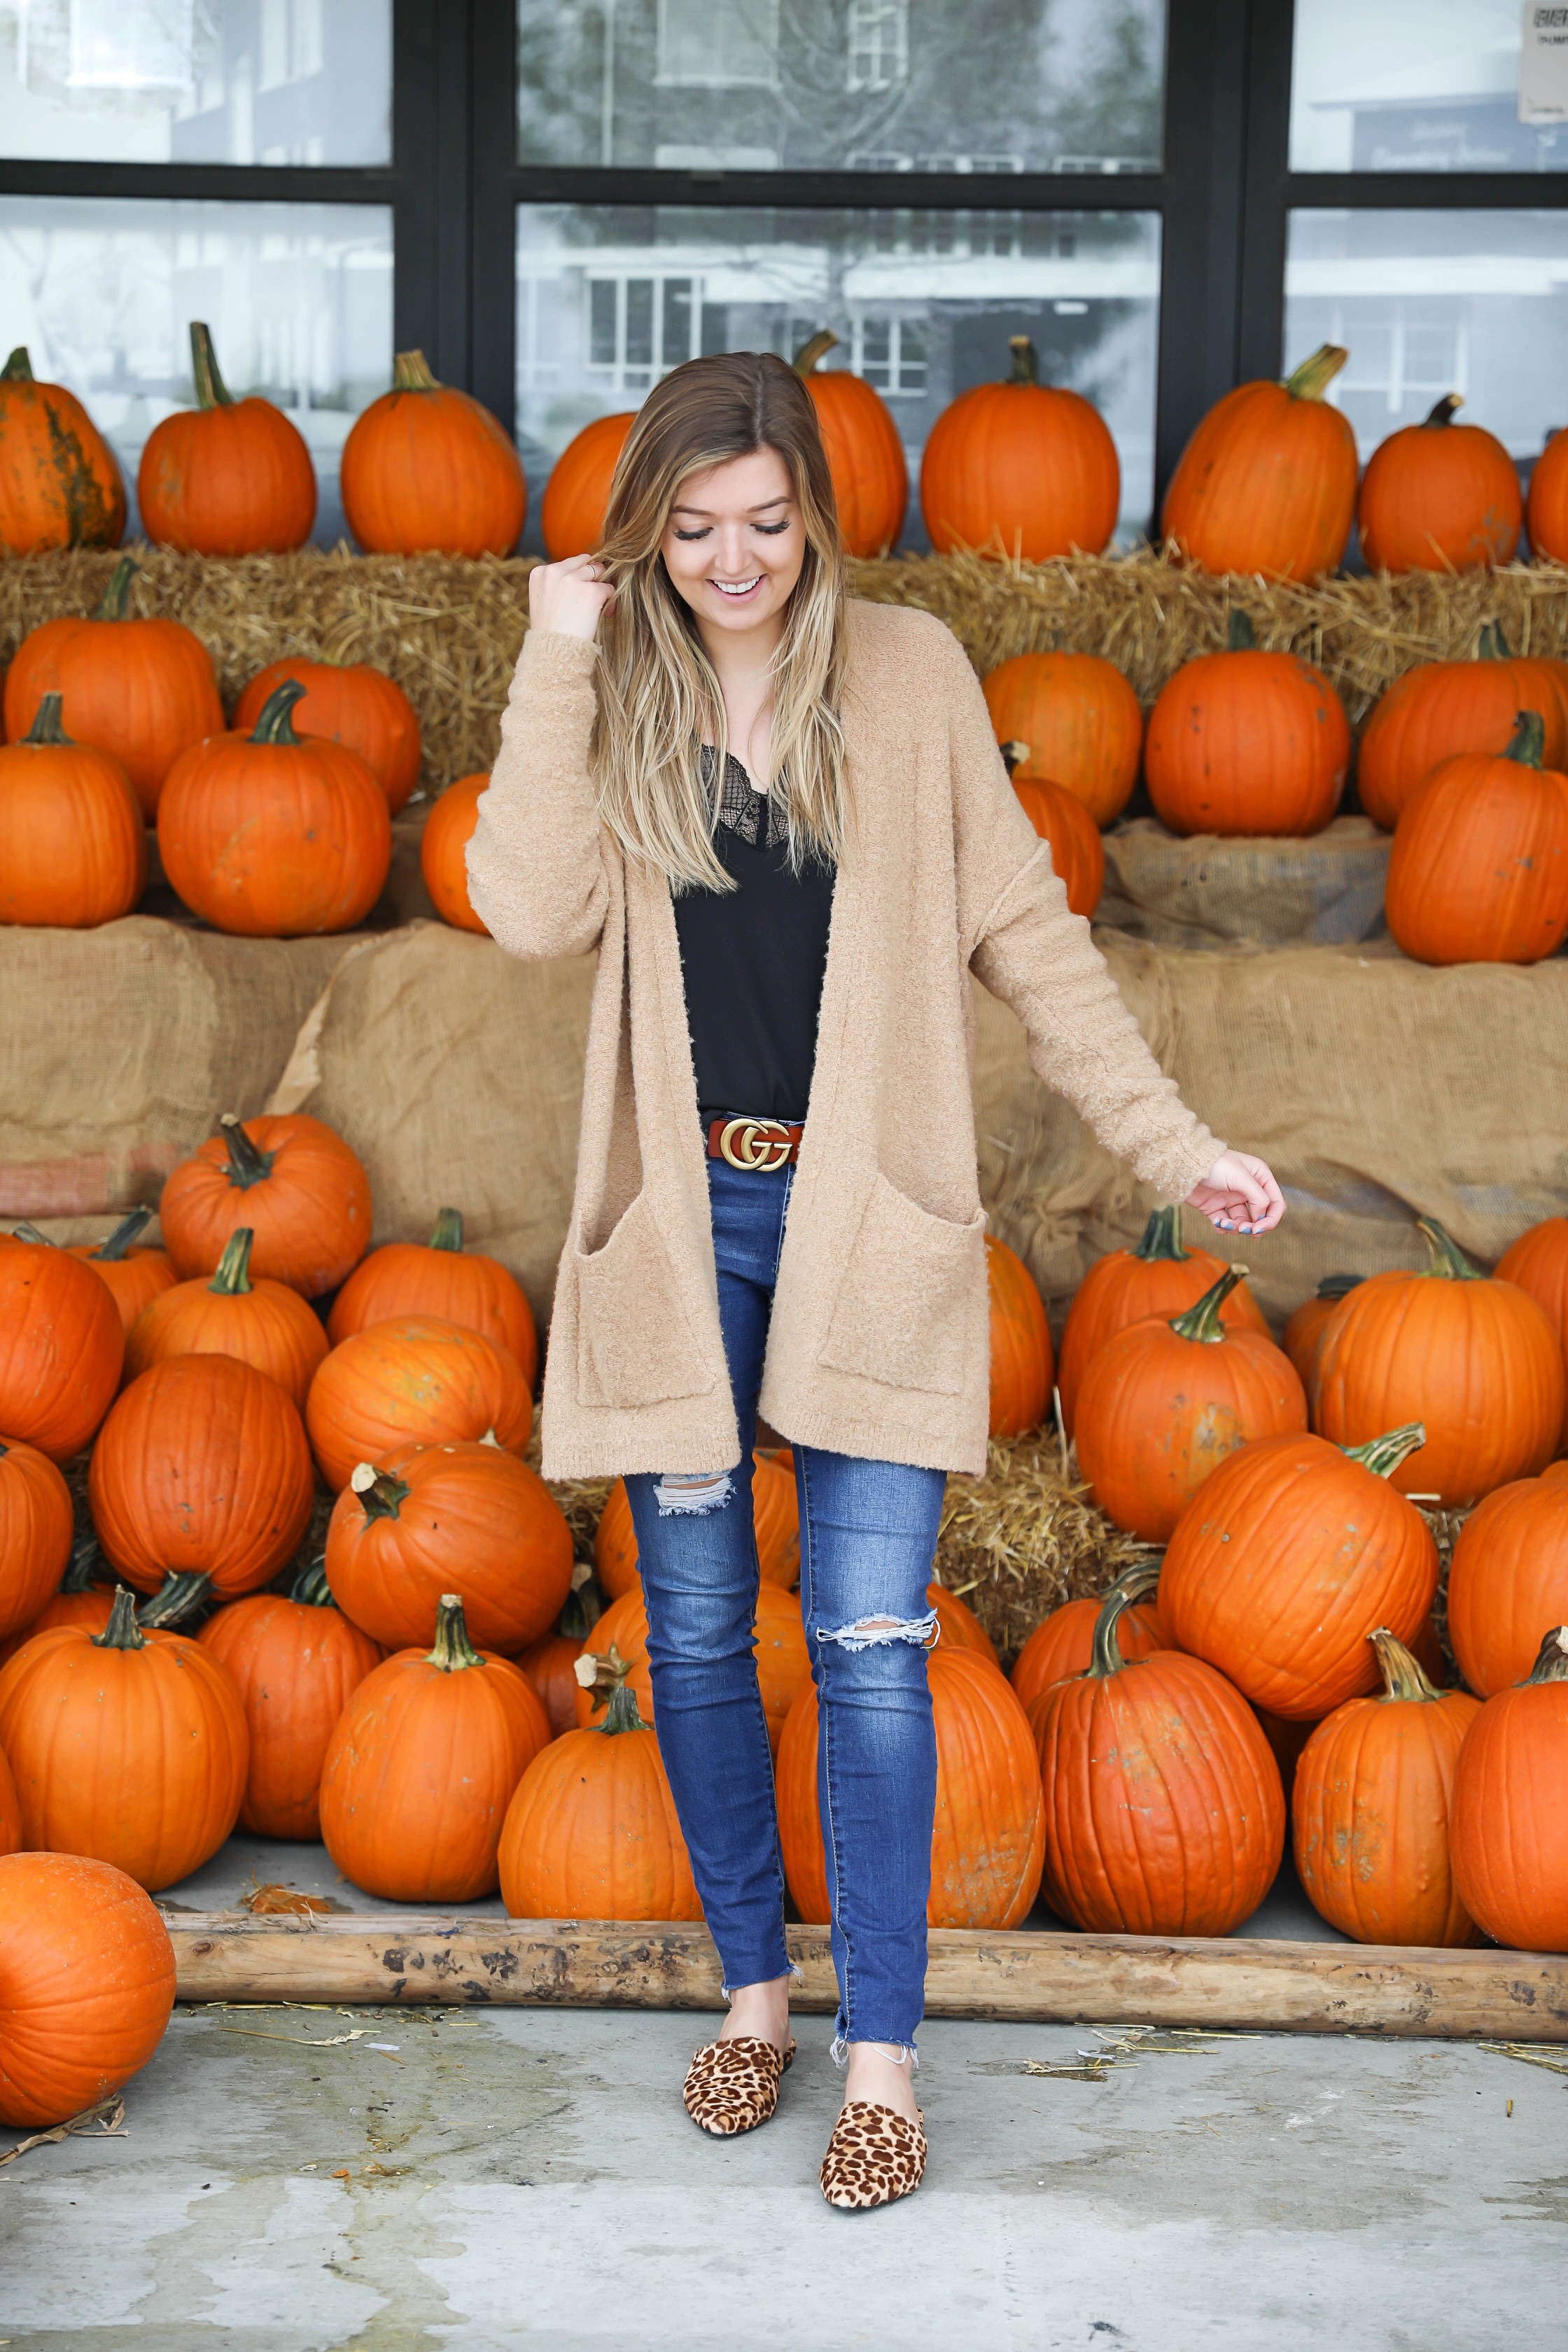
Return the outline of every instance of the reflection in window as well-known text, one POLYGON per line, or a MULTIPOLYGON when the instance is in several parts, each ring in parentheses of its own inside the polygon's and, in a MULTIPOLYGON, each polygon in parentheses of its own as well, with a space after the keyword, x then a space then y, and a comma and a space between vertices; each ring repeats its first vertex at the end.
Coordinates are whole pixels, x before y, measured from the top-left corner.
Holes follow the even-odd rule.
POLYGON ((12 157, 232 164, 377 164, 390 162, 391 0, 0 0, 0 152, 12 157))
POLYGON ((74 390, 114 446, 132 494, 142 448, 153 426, 176 407, 193 403, 188 329, 194 317, 211 324, 227 388, 237 396, 259 392, 289 413, 310 446, 321 487, 315 538, 330 545, 345 530, 336 480, 341 448, 357 413, 387 387, 392 361, 392 234, 390 211, 384 207, 0 197, 0 307, 10 342, 28 345, 36 374, 74 390))
POLYGON ((1378 171, 1531 172, 1568 169, 1568 124, 1521 119, 1531 111, 1528 88, 1521 101, 1521 11, 1520 0, 1296 0, 1289 160, 1291 169, 1304 172, 1378 171))
POLYGON ((932 5, 912 12, 903 0, 517 0, 520 162, 741 171, 842 168, 884 171, 1158 170, 1164 70, 1164 0, 1016 0, 1007 8, 932 5))
MULTIPOLYGON (((1037 343, 1046 380, 1071 384, 1100 406, 1119 444, 1124 483, 1123 538, 1145 528, 1151 501, 1159 261, 1158 216, 1141 213, 1056 215, 975 210, 814 211, 694 207, 522 205, 517 218, 517 429, 531 487, 531 516, 556 456, 593 416, 636 405, 665 372, 698 354, 764 348, 789 358, 816 330, 829 326, 840 340, 827 364, 847 364, 888 398, 915 472, 931 423, 959 392, 1008 372, 1007 337, 1024 332, 1037 343)), ((906 529, 906 545, 922 545, 918 510, 906 529)))

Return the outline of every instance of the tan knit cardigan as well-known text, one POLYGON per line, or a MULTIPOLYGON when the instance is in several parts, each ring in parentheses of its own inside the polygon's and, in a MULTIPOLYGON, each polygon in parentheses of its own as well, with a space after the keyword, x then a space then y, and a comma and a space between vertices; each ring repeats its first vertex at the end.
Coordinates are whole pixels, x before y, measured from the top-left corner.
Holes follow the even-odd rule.
MULTIPOLYGON (((1152 1187, 1181 1200, 1224 1148, 1184 1107, 1152 1057, 1007 782, 975 675, 950 631, 921 611, 852 602, 844 709, 853 820, 836 884, 809 1114, 790 1201, 762 1386, 761 1412, 788 1439, 855 1455, 980 1474, 986 1465, 989 1309, 971 1091, 971 971, 1022 1020, 1035 1068, 1152 1187)), ((704 1155, 671 891, 664 876, 627 858, 597 817, 588 762, 597 647, 564 634, 529 634, 510 688, 499 755, 467 856, 472 901, 502 949, 525 959, 600 952, 587 1043, 574 1204, 555 1289, 542 1413, 546 1475, 721 1472, 742 1457, 719 1323, 704 1155)))

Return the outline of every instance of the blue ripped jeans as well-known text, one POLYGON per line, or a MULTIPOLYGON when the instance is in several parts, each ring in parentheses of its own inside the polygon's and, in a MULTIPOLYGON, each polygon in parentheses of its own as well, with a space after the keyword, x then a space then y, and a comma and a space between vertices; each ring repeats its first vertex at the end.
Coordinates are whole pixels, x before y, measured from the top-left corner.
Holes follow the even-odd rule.
MULTIPOLYGON (((943 1473, 801 1446, 794 1449, 801 1527, 801 1605, 821 1713, 817 1769, 842 2039, 912 2046, 922 2011, 936 1754, 924 1649, 934 1622, 926 1599, 944 1489, 943 1473)), ((700 1897, 729 1987, 776 1979, 789 1970, 772 1760, 752 1644, 759 1574, 752 1524, 751 1438, 793 1171, 746 1171, 708 1162, 721 1326, 744 1455, 728 1479, 681 1481, 681 1465, 626 1479, 647 1611, 656 1726, 700 1897)))

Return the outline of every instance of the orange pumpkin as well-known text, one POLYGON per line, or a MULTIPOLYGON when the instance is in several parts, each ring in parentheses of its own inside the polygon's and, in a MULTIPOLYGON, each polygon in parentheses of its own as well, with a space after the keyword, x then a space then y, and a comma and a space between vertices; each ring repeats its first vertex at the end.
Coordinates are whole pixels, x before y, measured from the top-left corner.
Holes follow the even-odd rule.
POLYGON ((1562 1829, 1568 1813, 1568 1625, 1548 1630, 1527 1680, 1489 1698, 1471 1726, 1459 1756, 1449 1806, 1450 1860, 1457 1891, 1471 1917, 1493 1940, 1515 1949, 1568 1952, 1568 1844, 1562 1829))
POLYGON ((112 1612, 112 1592, 93 1583, 93 1577, 102 1564, 95 1537, 77 1542, 57 1589, 30 1620, 0 1643, 0 1667, 35 1635, 63 1624, 81 1625, 93 1634, 103 1632, 112 1612))
POLYGON ((1220 1462, 1246 1444, 1307 1428, 1306 1395, 1292 1365, 1267 1336, 1245 1326, 1226 1329, 1218 1311, 1247 1269, 1232 1267, 1187 1311, 1173 1318, 1153 1317, 1118 1332, 1089 1361, 1079 1393, 1075 1428, 1079 1465, 1094 1502, 1119 1526, 1150 1541, 1169 1538, 1188 1502, 1220 1462))
POLYGON ((431 1314, 477 1331, 513 1356, 531 1389, 538 1372, 538 1341, 531 1308, 517 1280, 499 1261, 479 1252, 465 1252, 463 1218, 459 1210, 442 1208, 427 1244, 400 1242, 384 1244, 365 1258, 342 1286, 328 1317, 327 1329, 333 1346, 374 1324, 396 1316, 431 1314))
POLYGON ((275 1381, 227 1355, 192 1354, 160 1362, 132 1381, 111 1408, 94 1449, 89 1475, 89 1502, 103 1553, 121 1577, 142 1593, 156 1593, 169 1573, 206 1575, 217 1594, 229 1597, 260 1588, 289 1560, 305 1536, 315 1497, 310 1454, 298 1410, 275 1381))
POLYGON ((120 1315, 105 1285, 75 1256, 51 1245, 15 1240, 0 1250, 0 1430, 8 1439, 24 1441, 62 1465, 87 1444, 103 1419, 119 1386, 125 1349, 120 1315))
MULTIPOLYGON (((1022 1706, 1029 1712, 1040 1693, 1057 1682, 1086 1673, 1091 1662, 1094 1634, 1105 1597, 1101 1594, 1068 1601, 1051 1612, 1029 1636, 1013 1666, 1010 1680, 1022 1706)), ((1134 1567, 1115 1580, 1118 1589, 1126 1586, 1130 1603, 1117 1624, 1121 1654, 1129 1663, 1173 1646, 1154 1597, 1159 1573, 1157 1567, 1134 1567)))
POLYGON ((238 1826, 263 1836, 314 1842, 321 1834, 319 1791, 326 1748, 335 1726, 356 1689, 383 1660, 383 1649, 336 1608, 315 1570, 305 1570, 288 1597, 279 1593, 255 1594, 219 1610, 201 1630, 196 1640, 226 1670, 239 1696, 249 1734, 249 1764, 238 1826))
POLYGON ((1051 782, 1081 802, 1098 827, 1110 824, 1121 813, 1136 783, 1143 737, 1143 721, 1137 698, 1124 675, 1109 661, 1091 654, 1055 652, 1022 654, 1001 663, 984 678, 983 693, 999 741, 1018 743, 1024 754, 1013 772, 1015 784, 1051 782))
POLYGON ((420 843, 420 865, 426 887, 440 918, 450 926, 489 936, 489 928, 474 911, 468 893, 465 854, 478 821, 478 802, 491 782, 487 771, 458 780, 440 793, 425 822, 420 843))
POLYGON ((1448 1636, 1468 1685, 1485 1699, 1524 1680, 1538 1653, 1542 1629, 1568 1618, 1568 1480, 1542 1478, 1514 1481, 1489 1493, 1466 1519, 1454 1546, 1447 1591, 1448 1636))
POLYGON ((1130 1600, 1114 1586, 1100 1609, 1088 1672, 1046 1688, 1032 1711, 1047 1813, 1046 1896, 1056 1911, 1088 1932, 1219 1937, 1231 1933, 1256 1910, 1274 1880, 1283 1852, 1286 1815, 1280 1771, 1255 1715, 1226 1678, 1202 1661, 1170 1650, 1131 1663, 1121 1654, 1116 1629, 1130 1600))
POLYGON ((317 509, 317 479, 309 449, 299 429, 278 406, 254 394, 235 402, 223 382, 208 326, 192 320, 190 337, 196 406, 175 411, 154 426, 144 446, 138 473, 138 502, 142 526, 152 541, 186 554, 219 557, 285 552, 301 546, 310 537, 317 509))
MULTIPOLYGON (((1057 1372, 1066 1432, 1073 1435, 1078 1395, 1086 1368, 1099 1349, 1120 1331, 1152 1316, 1179 1313, 1194 1306, 1226 1270, 1225 1261, 1205 1249, 1186 1250, 1181 1240, 1181 1208, 1165 1204, 1152 1212, 1137 1246, 1110 1252, 1091 1265, 1073 1299, 1066 1319, 1057 1372)), ((1268 1325, 1245 1281, 1226 1295, 1219 1312, 1226 1328, 1249 1328, 1268 1337, 1268 1325)))
POLYGON ((1552 659, 1510 656, 1499 625, 1488 622, 1479 632, 1475 656, 1468 661, 1421 663, 1388 686, 1367 717, 1356 755, 1357 787, 1363 811, 1391 832, 1417 785, 1442 761, 1462 753, 1502 754, 1515 736, 1521 709, 1533 709, 1543 719, 1543 764, 1555 771, 1568 765, 1568 705, 1561 665, 1552 659))
POLYGON ((598 1673, 606 1691, 602 1720, 593 1727, 572 1730, 551 1744, 524 1772, 507 1813, 499 1853, 501 1894, 510 1917, 694 1920, 701 1916, 687 1852, 654 1732, 643 1722, 623 1670, 602 1664, 598 1673))
POLYGON ((245 1225, 256 1234, 249 1262, 253 1276, 283 1281, 309 1298, 334 1288, 346 1278, 369 1245, 372 1227, 371 1191, 367 1171, 345 1141, 318 1118, 298 1113, 240 1120, 233 1113, 221 1116, 218 1133, 174 1171, 164 1184, 159 1211, 166 1247, 182 1279, 214 1273, 235 1231, 245 1225))
POLYGON ((1495 1487, 1541 1471, 1555 1452, 1562 1433, 1565 1384, 1563 1360, 1555 1332, 1536 1302, 1510 1282, 1482 1276, 1434 1219, 1418 1218, 1433 1258, 1426 1273, 1400 1271, 1371 1276, 1341 1302, 1325 1328, 1319 1352, 1313 1417, 1319 1432, 1337 1445, 1362 1445, 1386 1429, 1419 1420, 1427 1433, 1420 1456, 1394 1472, 1394 1483, 1404 1490, 1433 1494, 1447 1507, 1467 1507, 1495 1487))
MULTIPOLYGON (((1018 1927, 1033 1907, 1045 1858, 1045 1808, 1027 1720, 1012 1690, 994 1666, 970 1651, 939 1645, 927 1657, 937 1749, 937 1785, 927 1920, 931 1927, 994 1929, 1018 1927)), ((829 1898, 818 1807, 818 1701, 815 1685, 807 1681, 791 1709, 778 1749, 776 1778, 780 1840, 790 1893, 803 1919, 822 1923, 829 1918, 829 1898)))
POLYGON ((938 1623, 938 1638, 952 1646, 972 1652, 1000 1670, 994 1645, 978 1617, 957 1593, 951 1591, 936 1581, 928 1584, 926 1595, 928 1605, 935 1613, 938 1623))
POLYGON ((1531 551, 1538 560, 1568 561, 1568 430, 1552 434, 1531 470, 1526 506, 1526 530, 1531 551))
MULTIPOLYGON (((0 1750, 0 1858, 19 1852, 22 1844, 22 1825, 20 1805, 10 1768, 0 1750)), ((11 1653, 9 1648, 0 1647, 0 1665, 11 1653)))
POLYGON ((468 394, 435 380, 420 351, 396 354, 392 390, 371 404, 354 422, 341 454, 340 484, 346 517, 356 539, 367 552, 409 553, 437 551, 457 556, 509 555, 517 544, 527 514, 527 485, 516 448, 495 416, 468 394))
POLYGON ((795 1699, 811 1676, 799 1595, 773 1583, 759 1582, 755 1613, 753 1651, 757 1663, 759 1685, 773 1754, 776 1757, 784 1726, 795 1699))
POLYGON ((212 659, 199 639, 179 622, 162 618, 126 618, 127 598, 138 565, 129 555, 121 561, 91 617, 47 620, 23 639, 5 680, 4 712, 5 737, 14 743, 27 734, 49 692, 61 697, 61 722, 69 739, 110 756, 123 768, 147 820, 157 814, 165 780, 184 754, 223 730, 223 714, 212 659))
POLYGON ((153 1893, 181 1880, 205 1862, 234 1830, 248 1766, 248 1735, 239 1697, 225 1670, 195 1643, 174 1633, 138 1630, 130 1592, 121 1588, 103 1634, 68 1624, 35 1636, 0 1672, 0 1741, 16 1781, 26 1845, 109 1862, 153 1893))
POLYGON ((401 687, 382 670, 364 663, 343 663, 321 658, 275 661, 258 673, 244 688, 235 708, 232 725, 236 732, 251 732, 278 687, 292 679, 304 689, 289 715, 299 736, 329 740, 357 754, 368 766, 385 796, 390 814, 403 810, 419 780, 422 754, 420 730, 413 705, 401 687))
POLYGON ((322 1840, 348 1881, 382 1898, 405 1903, 463 1902, 491 1893, 499 1884, 498 1848, 509 1805, 525 1770, 550 1742, 549 1719, 527 1679, 510 1660, 477 1650, 467 1633, 461 1599, 448 1592, 438 1604, 433 1648, 400 1650, 359 1684, 329 1738, 321 1772, 320 1807, 322 1840))
POLYGON ((532 1399, 515 1360, 479 1333, 437 1317, 414 1316, 391 1318, 353 1335, 331 1351, 313 1379, 305 1413, 310 1442, 322 1475, 335 1492, 346 1486, 357 1464, 384 1462, 400 1447, 487 1440, 520 1457, 527 1446, 532 1422, 532 1399))
POLYGON ((540 509, 540 527, 549 559, 553 562, 593 551, 600 545, 612 479, 636 412, 616 412, 594 419, 576 435, 556 460, 546 485, 540 509))
POLYGON ((61 697, 45 694, 31 728, 20 742, 0 748, 0 923, 88 929, 120 918, 135 908, 145 887, 147 866, 145 830, 139 803, 121 766, 108 754, 68 740, 60 725, 61 697))
POLYGON ((1163 499, 1161 532, 1173 550, 1212 573, 1258 574, 1268 580, 1309 581, 1337 569, 1343 560, 1354 514, 1358 466, 1354 434, 1347 418, 1324 400, 1327 388, 1350 355, 1342 348, 1325 344, 1282 382, 1249 381, 1225 395, 1200 421, 1179 460, 1163 499))
MULTIPOLYGON (((752 1497, 753 1526, 762 1580, 788 1588, 798 1582, 800 1564, 798 1503, 793 1464, 788 1467, 758 1449, 753 1453, 752 1497)), ((599 1581, 612 1601, 638 1589, 637 1538, 624 1481, 618 1478, 609 1491, 595 1535, 595 1564, 599 1581)))
POLYGON ((1405 953, 1426 963, 1494 962, 1531 963, 1555 953, 1568 936, 1568 775, 1542 768, 1543 732, 1539 713, 1524 710, 1510 749, 1500 755, 1462 754, 1440 763, 1414 792, 1400 816, 1386 876, 1384 908, 1388 929, 1405 953))
POLYGON ((1054 1380, 1050 1334, 1044 1305, 1024 1262, 1003 1242, 988 1233, 984 1237, 989 1299, 990 1363, 989 1429, 991 1436, 1013 1435, 1038 1427, 1047 1416, 1054 1380))
POLYGON ((1366 465, 1356 508, 1362 549, 1369 571, 1394 573, 1428 570, 1447 573, 1509 562, 1516 552, 1524 503, 1514 463, 1501 442, 1482 427, 1453 424, 1462 396, 1450 393, 1438 401, 1423 422, 1394 432, 1378 446, 1366 465))
MULTIPOLYGON (((1551 1217, 1526 1231, 1506 1250, 1496 1269, 1498 1278, 1514 1283, 1537 1300, 1556 1330, 1568 1362, 1568 1217, 1551 1217)), ((1565 1420, 1564 1437, 1568 1441, 1568 1423, 1565 1420)))
POLYGON ((174 1286, 179 1277, 166 1249, 153 1245, 133 1246, 153 1212, 144 1206, 132 1210, 102 1242, 69 1244, 69 1254, 84 1261, 111 1291, 126 1335, 153 1299, 174 1286))
MULTIPOLYGON (((613 1664, 634 1697, 643 1721, 651 1726, 655 1721, 648 1648, 649 1627, 642 1591, 638 1584, 610 1602, 589 1631, 584 1647, 584 1661, 591 1656, 605 1665, 613 1664)), ((580 1728, 589 1727, 603 1708, 614 1685, 601 1675, 596 1682, 586 1675, 585 1664, 579 1672, 574 1717, 580 1728)))
POLYGON ((1294 837, 1313 835, 1328 824, 1339 805, 1349 768, 1351 742, 1348 722, 1339 698, 1322 672, 1291 654, 1257 651, 1248 616, 1236 609, 1230 616, 1229 649, 1184 663, 1163 689, 1150 716, 1144 760, 1149 792, 1162 821, 1176 834, 1294 837))
POLYGON ((1433 1538, 1419 1513, 1389 1482, 1394 1472, 1422 1445, 1423 1431, 1415 1423, 1349 1452, 1306 1433, 1264 1438, 1232 1454, 1215 1470, 1171 1537, 1160 1581, 1160 1612, 1176 1646, 1218 1668, 1258 1707, 1288 1719, 1315 1721, 1377 1685, 1377 1663, 1366 1644, 1373 1627, 1385 1626, 1402 1642, 1412 1643, 1426 1624, 1437 1588, 1438 1559, 1433 1538))
POLYGON ((556 1617, 570 1591, 573 1559, 571 1530, 549 1490, 531 1467, 491 1443, 403 1444, 381 1457, 380 1468, 361 1462, 335 1504, 326 1538, 325 1570, 332 1596, 349 1617, 390 1650, 430 1641, 442 1595, 460 1583, 473 1637, 486 1649, 514 1653, 542 1636, 556 1617))
POLYGON ((66 2122, 118 2092, 151 2058, 169 2021, 176 1991, 175 1961, 168 1931, 158 1910, 132 1878, 104 1863, 70 1854, 15 1853, 0 1861, 0 2123, 11 2127, 49 2128, 66 2122))
MULTIPOLYGON (((1053 872, 1063 884, 1070 912, 1089 919, 1094 914, 1104 888, 1105 852, 1095 822, 1080 801, 1066 788, 1047 782, 1021 782, 1015 780, 1015 792, 1036 833, 1049 845, 1053 872)), ((1016 760, 1028 747, 1011 741, 1001 748, 1011 775, 1016 760)))
POLYGON ((117 545, 123 532, 128 509, 119 463, 76 396, 64 387, 35 381, 26 346, 17 346, 0 373, 0 555, 26 555, 66 547, 117 545))
POLYGON ((391 865, 391 835, 386 796, 364 761, 341 743, 295 733, 289 713, 305 690, 291 676, 276 688, 251 732, 216 735, 182 754, 169 772, 158 806, 158 843, 166 877, 186 906, 220 930, 246 937, 283 938, 347 930, 363 921, 381 895, 391 865))
POLYGON ((1121 471, 1114 442, 1100 414, 1076 392, 1039 384, 1037 357, 1028 338, 1010 337, 1013 365, 1006 381, 975 386, 957 397, 938 417, 925 441, 920 488, 921 509, 932 547, 941 554, 963 546, 1032 562, 1079 551, 1098 555, 1110 543, 1121 509, 1121 471))
POLYGON ((1321 1278, 1313 1296, 1294 1309, 1286 1323, 1280 1342, 1310 1394, 1315 1373, 1319 1340, 1334 1308, 1363 1277, 1355 1275, 1335 1274, 1321 1278))
POLYGON ((252 1284, 247 1267, 254 1237, 251 1228, 238 1227, 229 1238, 213 1277, 180 1283, 153 1300, 130 1332, 126 1348, 126 1373, 132 1380, 152 1367, 181 1355, 228 1355, 273 1378, 302 1412, 313 1376, 329 1351, 328 1333, 305 1300, 288 1285, 262 1278, 252 1284))
POLYGON ((884 557, 896 546, 907 512, 909 490, 908 465, 900 435, 889 411, 872 385, 847 368, 824 373, 820 362, 839 339, 825 329, 811 337, 796 353, 793 364, 804 379, 814 405, 832 478, 840 534, 847 553, 857 558, 884 557))
POLYGON ((74 1513, 70 1492, 62 1475, 47 1455, 26 1444, 0 1438, 0 1641, 31 1625, 56 1591, 71 1558, 74 1513))
POLYGON ((544 1706, 554 1738, 577 1727, 575 1662, 584 1648, 584 1636, 557 1631, 547 1634, 517 1654, 515 1662, 525 1675, 544 1706))
POLYGON ((1301 1751, 1291 1792, 1294 1859, 1301 1886, 1323 1918, 1354 1941, 1382 1945, 1465 1946, 1479 1940, 1454 1885, 1448 1849, 1449 1810, 1460 1747, 1481 1703, 1466 1693, 1436 1690, 1410 1652, 1384 1627, 1369 1633, 1382 1675, 1381 1694, 1348 1700, 1319 1725, 1301 1751))

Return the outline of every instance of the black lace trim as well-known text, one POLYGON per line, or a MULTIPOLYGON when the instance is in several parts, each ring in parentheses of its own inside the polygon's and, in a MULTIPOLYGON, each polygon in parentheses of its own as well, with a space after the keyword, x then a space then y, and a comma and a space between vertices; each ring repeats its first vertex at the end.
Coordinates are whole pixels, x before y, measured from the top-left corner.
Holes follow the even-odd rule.
MULTIPOLYGON (((744 767, 731 752, 726 754, 722 789, 715 821, 752 845, 771 848, 785 843, 788 833, 787 820, 781 797, 775 792, 759 793, 754 789, 744 767)), ((716 754, 712 746, 701 745, 700 749, 700 774, 711 803, 716 754)))

